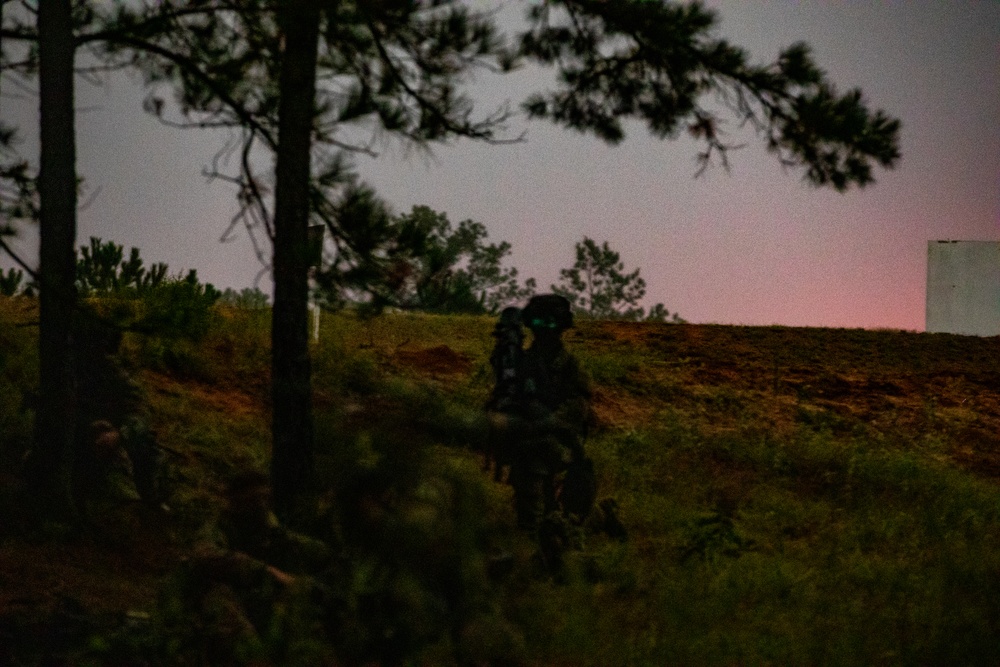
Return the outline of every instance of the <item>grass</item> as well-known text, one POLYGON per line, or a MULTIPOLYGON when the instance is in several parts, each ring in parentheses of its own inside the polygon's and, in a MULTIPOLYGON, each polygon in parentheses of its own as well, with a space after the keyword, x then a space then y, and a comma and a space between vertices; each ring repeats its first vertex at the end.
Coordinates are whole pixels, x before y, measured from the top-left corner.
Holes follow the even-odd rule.
POLYGON ((31 426, 31 417, 27 409, 31 394, 37 385, 38 362, 34 348, 36 336, 30 325, 32 321, 37 321, 37 313, 32 304, 25 299, 0 298, 0 398, 0 433, 8 446, 0 448, 0 466, 8 471, 14 463, 10 457, 14 452, 26 448, 30 440, 31 426))
MULTIPOLYGON (((532 543, 514 530, 509 488, 491 482, 474 450, 485 433, 478 411, 489 391, 490 318, 392 314, 366 321, 342 314, 325 316, 314 359, 318 470, 329 491, 323 502, 352 562, 340 656, 388 662, 402 656, 416 664, 454 663, 611 665, 714 664, 997 664, 1000 660, 1000 487, 1000 340, 882 331, 581 322, 566 341, 593 378, 598 426, 586 444, 598 471, 601 496, 614 497, 631 536, 625 544, 591 533, 583 551, 570 554, 562 581, 542 577, 531 561, 532 543), (489 556, 502 550, 515 554, 515 570, 500 582, 488 577, 489 556)), ((157 349, 136 338, 125 347, 163 444, 178 450, 175 537, 178 545, 217 509, 222 481, 237 469, 267 467, 267 314, 226 310, 201 342, 165 366, 157 349)), ((0 326, 6 356, 0 358, 0 382, 18 388, 32 384, 31 329, 0 326)), ((0 426, 24 440, 28 421, 4 408, 0 426)), ((3 326, 21 316, 12 302, 2 302, 3 326)))

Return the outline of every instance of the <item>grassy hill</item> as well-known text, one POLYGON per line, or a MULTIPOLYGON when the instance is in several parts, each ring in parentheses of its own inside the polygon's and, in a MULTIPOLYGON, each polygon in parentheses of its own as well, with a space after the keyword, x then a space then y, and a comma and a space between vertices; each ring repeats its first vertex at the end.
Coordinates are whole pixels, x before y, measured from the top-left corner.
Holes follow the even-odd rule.
MULTIPOLYGON (((891 331, 583 322, 567 334, 567 345, 592 377, 598 425, 586 443, 598 472, 601 497, 614 497, 630 536, 624 544, 597 533, 568 558, 565 578, 553 581, 532 564, 533 543, 515 530, 510 491, 481 470, 482 405, 490 389, 491 318, 390 314, 366 322, 343 313, 324 317, 314 358, 318 467, 325 488, 323 530, 342 541, 351 563, 341 599, 343 632, 335 649, 343 662, 406 658, 417 664, 659 665, 666 664, 998 664, 1000 657, 1000 387, 1000 340, 891 331), (501 578, 488 571, 495 554, 513 553, 513 571, 501 578)), ((16 636, 27 663, 47 649, 97 664, 167 650, 149 637, 167 632, 157 600, 201 525, 218 511, 223 481, 242 468, 266 469, 268 450, 268 312, 219 310, 209 333, 198 343, 128 337, 124 352, 161 443, 169 448, 174 490, 169 516, 152 516, 125 502, 109 510, 101 535, 68 537, 16 522, 12 470, 30 432, 30 414, 20 405, 36 374, 34 352, 33 305, 26 300, 0 300, 0 451, 5 529, 0 547, 0 644, 16 636), (53 629, 68 617, 87 619, 76 636, 61 636, 53 629)))

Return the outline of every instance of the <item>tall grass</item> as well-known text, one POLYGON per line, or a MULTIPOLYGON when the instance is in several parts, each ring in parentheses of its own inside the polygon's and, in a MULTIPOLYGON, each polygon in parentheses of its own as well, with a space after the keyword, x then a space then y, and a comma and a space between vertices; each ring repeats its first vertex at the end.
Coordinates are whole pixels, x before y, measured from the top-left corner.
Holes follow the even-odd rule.
MULTIPOLYGON (((533 560, 534 543, 515 529, 510 490, 481 470, 478 449, 486 432, 479 410, 489 391, 490 318, 390 314, 367 320, 344 313, 325 314, 313 356, 318 470, 326 513, 315 529, 350 556, 343 578, 336 650, 343 660, 419 664, 646 665, 681 664, 997 664, 1000 660, 1000 488, 957 464, 968 459, 969 434, 996 419, 997 391, 988 384, 999 375, 995 341, 899 333, 793 329, 580 323, 567 342, 592 377, 600 420, 586 445, 598 471, 600 496, 615 498, 630 537, 623 543, 591 530, 582 551, 568 553, 564 575, 553 579, 533 560), (513 571, 499 577, 489 569, 495 558, 508 552, 513 558, 513 571)), ((137 340, 128 347, 163 442, 186 455, 180 470, 181 504, 191 526, 213 513, 224 477, 243 467, 265 468, 269 446, 267 402, 268 312, 222 312, 179 372, 161 366, 137 340)), ((30 352, 7 357, 5 368, 31 369, 30 352)), ((0 381, 22 383, 8 371, 0 381)))
MULTIPOLYGON (((893 392, 918 372, 930 378, 937 368, 980 374, 952 342, 894 332, 813 332, 747 329, 745 345, 768 367, 774 338, 799 341, 782 349, 777 379, 750 377, 747 382, 691 382, 693 372, 712 365, 693 357, 658 354, 650 346, 620 345, 596 325, 584 325, 570 340, 602 393, 645 404, 651 416, 636 423, 600 428, 587 445, 599 471, 602 494, 615 497, 632 535, 625 545, 591 534, 585 550, 570 557, 563 583, 531 577, 530 558, 494 595, 503 602, 501 623, 515 627, 532 664, 745 664, 996 663, 1000 652, 991 639, 1000 629, 997 605, 1000 564, 1000 491, 956 467, 948 456, 970 414, 933 407, 907 408, 879 398, 880 388, 893 392), (882 412, 861 418, 831 402, 829 397, 850 391, 866 393, 882 412), (904 339, 908 355, 868 352, 879 336, 904 339), (828 348, 833 340, 843 356, 826 365, 816 344, 828 348), (808 389, 795 376, 816 363, 808 389), (765 348, 751 348, 758 332, 765 348)), ((453 345, 471 353, 470 322, 441 319, 390 318, 394 344, 453 345)), ((459 377, 446 386, 409 374, 417 389, 438 396, 440 415, 449 402, 473 409, 476 379, 459 377)), ((409 424, 427 423, 427 403, 404 401, 396 417, 409 424)), ((368 366, 398 378, 387 344, 368 366)), ((510 528, 508 508, 494 506, 491 523, 510 528)), ((342 340, 344 354, 367 345, 349 337, 342 340)), ((665 328, 656 333, 671 337, 682 328, 665 328)), ((719 355, 724 350, 701 350, 700 355, 719 355)), ((980 341, 968 341, 976 358, 980 341)), ((489 326, 475 324, 483 339, 489 326)))
MULTIPOLYGON (((731 381, 710 374, 716 363, 729 363, 724 350, 687 347, 687 355, 655 345, 622 344, 595 324, 582 326, 568 340, 602 393, 645 407, 641 421, 600 427, 587 444, 598 470, 602 495, 615 497, 631 536, 625 545, 592 533, 583 552, 571 554, 560 584, 533 567, 531 541, 513 531, 508 490, 475 471, 476 412, 488 392, 489 319, 393 314, 369 322, 341 315, 326 318, 315 358, 321 469, 349 507, 360 487, 381 484, 398 498, 399 519, 386 519, 395 529, 358 556, 414 582, 404 611, 417 621, 409 651, 414 660, 463 655, 497 659, 505 653, 531 664, 743 664, 996 663, 1000 653, 992 639, 1000 629, 995 601, 1000 593, 1000 494, 995 486, 954 467, 947 456, 966 416, 927 404, 901 418, 898 407, 878 402, 896 421, 862 418, 830 401, 853 388, 853 372, 872 379, 856 382, 904 383, 909 372, 931 373, 935 364, 972 371, 953 344, 902 335, 911 356, 866 352, 876 333, 818 331, 816 343, 804 331, 747 329, 746 355, 773 369, 775 337, 782 341, 777 391, 772 378, 731 381), (434 606, 443 584, 419 559, 430 557, 472 560, 480 611, 463 620, 434 606), (445 345, 469 361, 461 373, 446 375, 420 365, 418 353, 445 345), (482 579, 482 560, 501 548, 517 555, 516 571, 500 583, 482 579), (480 499, 463 510, 449 502, 458 487, 480 499), (483 639, 482 624, 504 629, 493 646, 483 639), (845 358, 821 363, 832 340, 845 358), (390 545, 403 545, 415 556, 401 559, 390 545), (817 372, 798 380, 813 363, 817 372), (449 470, 461 471, 459 487, 449 470)), ((396 585, 364 583, 357 595, 396 598, 396 585)), ((650 327, 658 336, 676 336, 680 328, 650 327)), ((380 618, 369 623, 407 623, 399 618, 380 618)))
POLYGON ((0 297, 0 470, 10 471, 16 469, 20 457, 30 444, 33 408, 33 397, 38 385, 37 330, 36 326, 38 315, 33 300, 23 297, 0 297))

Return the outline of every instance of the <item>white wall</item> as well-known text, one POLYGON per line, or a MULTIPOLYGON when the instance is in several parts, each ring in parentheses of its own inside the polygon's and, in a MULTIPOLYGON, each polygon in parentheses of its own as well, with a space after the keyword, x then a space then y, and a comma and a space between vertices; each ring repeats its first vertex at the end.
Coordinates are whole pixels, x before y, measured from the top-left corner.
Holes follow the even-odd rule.
POLYGON ((985 336, 1000 335, 1000 243, 976 241, 929 241, 928 246, 926 324, 926 331, 985 336))

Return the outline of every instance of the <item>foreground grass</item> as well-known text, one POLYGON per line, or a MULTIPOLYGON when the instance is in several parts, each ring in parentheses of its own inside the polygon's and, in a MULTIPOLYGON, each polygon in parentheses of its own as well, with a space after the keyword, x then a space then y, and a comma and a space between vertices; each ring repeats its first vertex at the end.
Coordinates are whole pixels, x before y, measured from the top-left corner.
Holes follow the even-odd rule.
MULTIPOLYGON (((352 558, 350 637, 340 639, 339 655, 439 665, 468 660, 488 664, 997 664, 1000 626, 1000 495, 996 446, 1000 425, 999 340, 881 331, 581 323, 567 341, 593 377, 599 425, 586 445, 597 466, 602 496, 615 497, 631 538, 622 544, 594 533, 583 551, 571 554, 563 582, 540 576, 531 562, 532 544, 514 530, 509 490, 482 473, 474 449, 483 432, 476 415, 489 390, 490 318, 389 315, 369 321, 326 315, 314 357, 318 465, 333 523, 352 558), (515 570, 501 581, 485 575, 487 558, 502 549, 515 554, 515 570), (380 514, 358 513, 376 499, 380 514), (378 614, 362 602, 380 601, 378 614)), ((234 470, 267 466, 267 314, 230 311, 197 346, 168 354, 144 341, 130 340, 127 350, 163 443, 177 451, 176 538, 178 545, 217 509, 219 488, 234 470)), ((20 329, 0 373, 12 387, 31 380, 32 362, 20 329)), ((0 413, 9 432, 24 432, 24 416, 0 413)))

